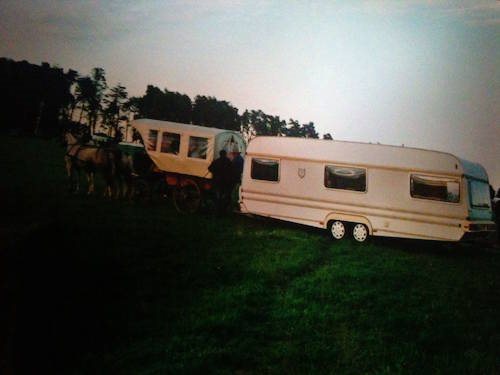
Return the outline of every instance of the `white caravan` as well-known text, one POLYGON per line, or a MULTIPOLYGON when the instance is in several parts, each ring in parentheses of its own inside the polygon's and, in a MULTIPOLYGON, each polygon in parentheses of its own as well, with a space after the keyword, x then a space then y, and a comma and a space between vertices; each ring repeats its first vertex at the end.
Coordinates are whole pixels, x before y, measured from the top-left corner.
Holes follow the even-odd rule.
POLYGON ((457 241, 464 238, 491 234, 495 229, 492 214, 487 173, 481 165, 464 160, 447 153, 413 148, 351 142, 284 137, 256 137, 248 144, 240 194, 240 209, 242 213, 255 214, 322 228, 327 228, 335 239, 340 239, 348 234, 361 243, 370 235, 448 241, 457 241))

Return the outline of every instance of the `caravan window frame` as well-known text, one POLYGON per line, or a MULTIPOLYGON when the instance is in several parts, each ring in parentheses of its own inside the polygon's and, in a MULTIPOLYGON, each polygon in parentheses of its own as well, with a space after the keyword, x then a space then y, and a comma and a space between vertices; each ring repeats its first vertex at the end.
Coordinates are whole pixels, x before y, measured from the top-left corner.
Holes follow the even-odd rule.
POLYGON ((281 159, 264 157, 252 157, 250 161, 250 177, 253 181, 257 181, 265 183, 279 184, 281 180, 281 159), (278 171, 277 180, 272 180, 258 179, 253 177, 252 174, 253 168, 253 163, 254 159, 257 160, 276 161, 278 165, 278 171))
POLYGON ((209 137, 190 134, 186 134, 187 140, 187 145, 186 156, 189 160, 193 160, 207 162, 209 158, 209 154, 210 144, 212 138, 209 137), (193 138, 201 139, 205 139, 206 141, 205 157, 203 158, 189 155, 190 153, 189 148, 191 144, 191 139, 195 139, 193 138))
POLYGON ((159 137, 160 140, 159 151, 161 154, 168 155, 174 157, 179 157, 179 156, 181 152, 182 134, 166 130, 161 132, 161 137, 159 137), (166 151, 162 151, 163 141, 164 134, 165 135, 178 135, 179 137, 179 141, 178 146, 177 153, 168 152, 166 151))
MULTIPOLYGON (((467 179, 466 177, 468 193, 469 203, 470 208, 471 208, 475 210, 491 210, 493 209, 491 199, 489 201, 489 206, 485 207, 486 206, 478 205, 474 204, 474 198, 472 184, 475 183, 481 183, 486 185, 487 187, 490 183, 478 179, 467 177, 467 179)), ((489 194, 489 190, 488 193, 488 198, 490 197, 489 194)))
POLYGON ((368 194, 368 168, 362 166, 356 165, 343 164, 325 163, 323 167, 323 187, 328 190, 338 191, 345 192, 361 194, 368 194), (327 186, 325 182, 327 170, 328 167, 339 167, 352 168, 364 170, 365 174, 365 190, 355 190, 332 187, 327 186))
POLYGON ((158 152, 158 141, 160 138, 160 131, 157 129, 149 129, 148 131, 148 135, 146 143, 145 148, 147 151, 156 152, 158 152), (154 148, 150 148, 150 145, 154 145, 150 142, 152 137, 152 133, 156 133, 155 139, 154 148))
POLYGON ((410 199, 419 201, 430 202, 434 202, 439 204, 456 205, 462 205, 462 195, 463 197, 462 191, 463 185, 460 178, 456 176, 436 175, 436 174, 416 172, 410 172, 408 176, 408 191, 410 199), (413 176, 434 178, 435 179, 452 180, 458 184, 458 199, 456 202, 439 199, 435 199, 416 196, 412 195, 412 178, 413 176))

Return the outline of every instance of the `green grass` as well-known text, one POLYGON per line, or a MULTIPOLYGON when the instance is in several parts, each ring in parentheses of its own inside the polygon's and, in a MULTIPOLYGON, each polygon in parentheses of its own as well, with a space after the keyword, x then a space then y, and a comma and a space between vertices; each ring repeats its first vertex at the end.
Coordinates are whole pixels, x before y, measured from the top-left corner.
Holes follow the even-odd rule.
POLYGON ((348 241, 333 242, 324 231, 275 221, 232 215, 220 219, 208 212, 192 216, 178 215, 168 201, 131 202, 68 194, 63 164, 64 151, 55 141, 1 136, 1 260, 1 331, 6 343, 0 349, 4 360, 0 365, 17 373, 123 373, 127 374, 200 373, 257 374, 265 373, 404 374, 489 374, 500 373, 500 254, 497 249, 461 244, 443 244, 375 238, 365 246, 348 241))

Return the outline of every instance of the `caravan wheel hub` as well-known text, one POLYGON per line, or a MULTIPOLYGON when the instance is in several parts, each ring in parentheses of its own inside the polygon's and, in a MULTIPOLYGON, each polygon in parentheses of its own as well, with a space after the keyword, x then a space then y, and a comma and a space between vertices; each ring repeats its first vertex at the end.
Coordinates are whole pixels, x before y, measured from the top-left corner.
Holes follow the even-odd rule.
POLYGON ((340 221, 335 221, 334 223, 333 221, 331 228, 331 232, 333 237, 338 240, 343 238, 345 234, 345 228, 344 224, 340 221))

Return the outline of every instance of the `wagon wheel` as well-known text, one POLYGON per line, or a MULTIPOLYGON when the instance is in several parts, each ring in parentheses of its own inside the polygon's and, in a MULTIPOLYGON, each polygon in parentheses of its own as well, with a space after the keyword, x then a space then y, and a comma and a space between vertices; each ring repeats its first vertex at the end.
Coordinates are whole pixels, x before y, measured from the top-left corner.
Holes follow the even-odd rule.
POLYGON ((192 179, 187 179, 182 182, 181 186, 176 187, 173 192, 173 201, 174 205, 178 212, 183 213, 192 213, 196 212, 199 208, 201 203, 201 192, 199 187, 192 179))
POLYGON ((134 195, 135 199, 140 200, 151 200, 152 196, 151 186, 150 185, 148 181, 142 178, 141 178, 134 180, 134 195))

